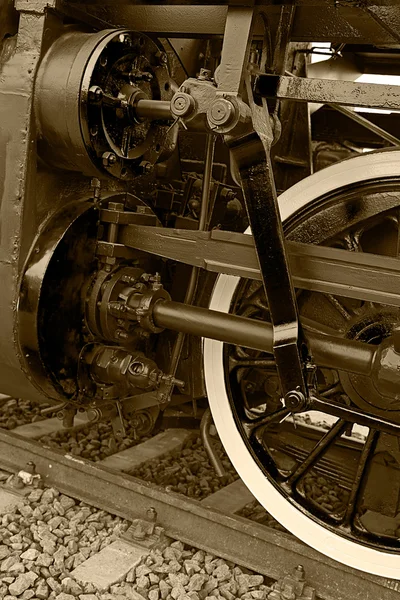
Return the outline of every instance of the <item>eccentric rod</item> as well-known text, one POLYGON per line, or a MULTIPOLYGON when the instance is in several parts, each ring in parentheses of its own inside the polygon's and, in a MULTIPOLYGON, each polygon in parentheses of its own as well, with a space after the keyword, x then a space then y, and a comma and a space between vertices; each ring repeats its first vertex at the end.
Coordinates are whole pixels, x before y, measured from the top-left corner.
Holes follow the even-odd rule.
MULTIPOLYGON (((172 301, 159 301, 153 306, 153 319, 156 326, 203 337, 209 338, 266 352, 273 354, 273 330, 271 324, 235 315, 229 314, 172 301)), ((339 370, 366 375, 371 373, 376 347, 356 341, 307 331, 307 337, 314 360, 318 365, 330 367, 339 370)))

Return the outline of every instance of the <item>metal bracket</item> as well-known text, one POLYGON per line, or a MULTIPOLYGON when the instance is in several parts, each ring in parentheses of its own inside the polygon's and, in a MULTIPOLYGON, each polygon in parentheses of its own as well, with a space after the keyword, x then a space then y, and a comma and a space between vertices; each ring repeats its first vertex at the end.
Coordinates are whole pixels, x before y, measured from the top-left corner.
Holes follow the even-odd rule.
POLYGON ((120 537, 126 541, 138 545, 148 550, 152 550, 156 549, 163 550, 167 547, 169 541, 165 533, 164 528, 157 525, 157 513, 153 507, 150 507, 146 512, 147 519, 140 519, 140 518, 133 520, 131 525, 125 533, 120 537))
POLYGON ((316 593, 315 589, 307 584, 305 578, 305 572, 302 565, 299 565, 293 570, 291 575, 287 575, 278 582, 273 585, 273 590, 268 595, 267 600, 316 600, 316 593))

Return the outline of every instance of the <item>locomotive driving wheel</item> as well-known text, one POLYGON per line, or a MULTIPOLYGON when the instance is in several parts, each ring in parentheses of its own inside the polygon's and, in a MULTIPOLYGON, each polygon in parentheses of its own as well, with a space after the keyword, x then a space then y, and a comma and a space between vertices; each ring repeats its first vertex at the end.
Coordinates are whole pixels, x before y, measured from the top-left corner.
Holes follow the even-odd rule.
MULTIPOLYGON (((227 452, 240 476, 259 502, 288 530, 323 554, 353 567, 382 576, 398 578, 400 555, 400 440, 395 436, 319 413, 288 414, 282 405, 278 379, 272 355, 208 339, 204 343, 205 376, 210 405, 216 427, 227 452)), ((300 242, 338 247, 353 251, 398 257, 400 252, 400 150, 362 155, 331 166, 300 182, 281 196, 279 202, 286 238, 300 242)), ((373 344, 383 344, 400 324, 400 308, 303 290, 296 290, 299 312, 304 331, 312 330, 373 344)), ((336 371, 323 365, 316 365, 317 395, 363 412, 364 416, 381 417, 400 424, 400 393, 389 398, 379 393, 369 377, 336 371)), ((218 278, 209 308, 265 321, 269 319, 268 307, 261 283, 221 274, 218 278)))

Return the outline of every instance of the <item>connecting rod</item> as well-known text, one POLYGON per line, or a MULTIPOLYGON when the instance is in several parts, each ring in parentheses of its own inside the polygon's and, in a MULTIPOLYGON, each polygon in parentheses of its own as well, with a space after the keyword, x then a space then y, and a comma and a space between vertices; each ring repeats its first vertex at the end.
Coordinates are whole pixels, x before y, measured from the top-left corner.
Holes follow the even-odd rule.
MULTIPOLYGON (((239 316, 167 300, 156 302, 153 308, 152 317, 156 326, 202 337, 209 338, 266 352, 273 354, 273 328, 271 324, 239 316)), ((318 365, 330 367, 339 370, 366 375, 370 375, 377 347, 360 342, 318 333, 307 330, 307 337, 313 358, 318 365)))

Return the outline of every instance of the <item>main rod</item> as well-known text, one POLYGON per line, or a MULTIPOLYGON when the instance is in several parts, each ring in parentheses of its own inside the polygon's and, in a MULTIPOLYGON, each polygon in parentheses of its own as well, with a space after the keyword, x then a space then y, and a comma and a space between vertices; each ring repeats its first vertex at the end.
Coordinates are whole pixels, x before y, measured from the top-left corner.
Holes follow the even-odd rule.
MULTIPOLYGON (((161 301, 156 303, 153 309, 153 319, 156 326, 172 330, 258 350, 273 354, 273 330, 271 324, 243 317, 172 301, 161 301)), ((307 337, 314 360, 320 366, 330 367, 339 370, 366 375, 370 374, 375 354, 375 347, 364 343, 314 332, 307 330, 307 337)))

